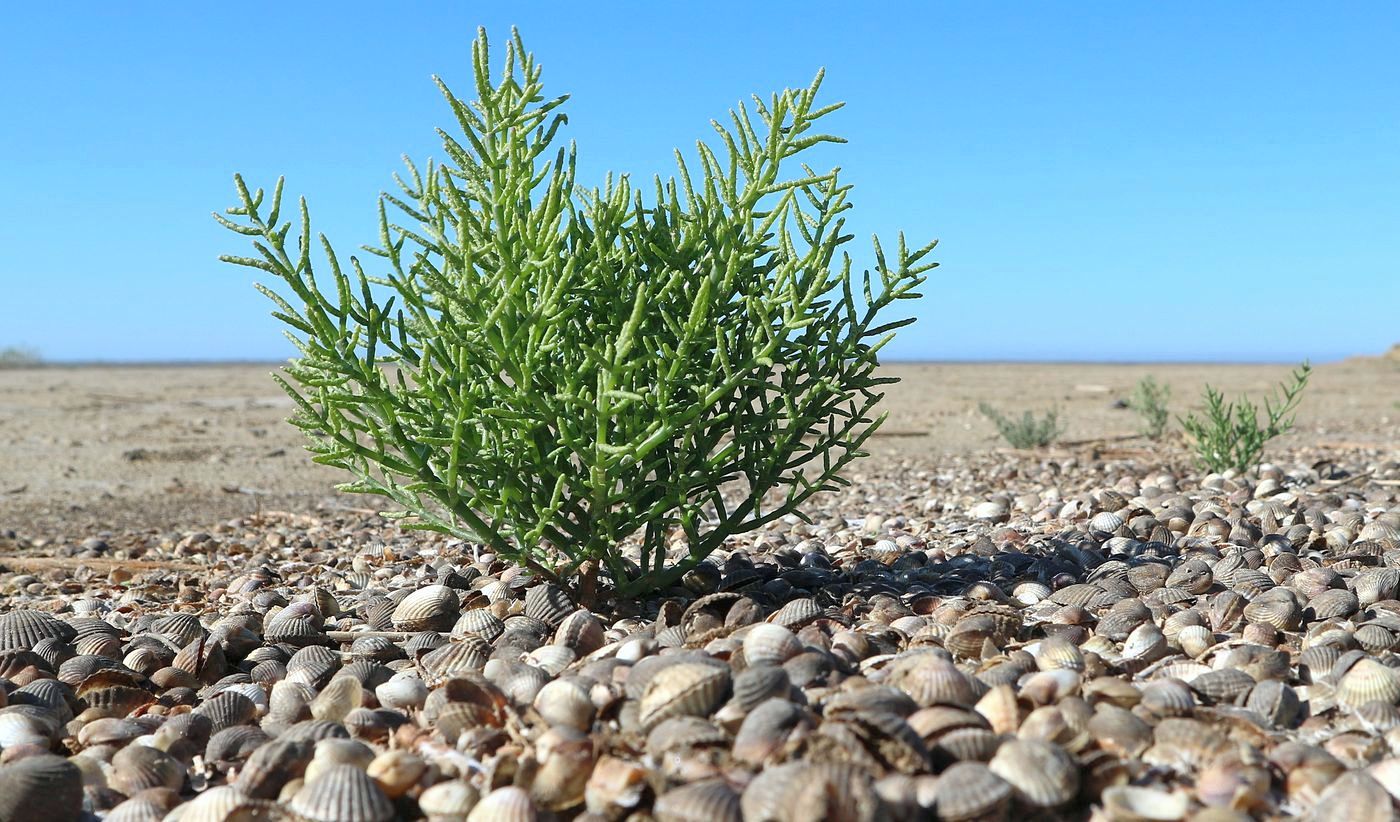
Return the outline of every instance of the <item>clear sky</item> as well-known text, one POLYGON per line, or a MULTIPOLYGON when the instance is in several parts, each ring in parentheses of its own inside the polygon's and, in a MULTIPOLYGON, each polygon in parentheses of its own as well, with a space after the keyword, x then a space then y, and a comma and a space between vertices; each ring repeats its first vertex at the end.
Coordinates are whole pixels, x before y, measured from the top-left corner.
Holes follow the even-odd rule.
POLYGON ((1400 332, 1400 5, 1271 3, 830 3, 808 2, 486 3, 367 3, 99 3, 11 5, 0 41, 0 343, 34 346, 48 359, 281 359, 291 352, 248 270, 220 264, 216 255, 249 250, 208 215, 234 203, 233 172, 266 186, 285 173, 290 194, 307 194, 315 221, 344 252, 373 239, 375 193, 389 186, 400 155, 442 156, 432 129, 451 120, 429 77, 437 72, 464 95, 470 88, 469 42, 480 24, 501 44, 515 23, 544 67, 546 92, 570 93, 568 136, 578 141, 582 180, 595 181, 610 167, 642 179, 670 170, 671 149, 711 135, 707 122, 750 94, 805 84, 825 65, 827 99, 848 101, 829 126, 852 141, 823 155, 852 181, 857 260, 867 262, 870 233, 942 240, 919 318, 888 351, 902 359, 1324 360, 1385 350, 1400 332))

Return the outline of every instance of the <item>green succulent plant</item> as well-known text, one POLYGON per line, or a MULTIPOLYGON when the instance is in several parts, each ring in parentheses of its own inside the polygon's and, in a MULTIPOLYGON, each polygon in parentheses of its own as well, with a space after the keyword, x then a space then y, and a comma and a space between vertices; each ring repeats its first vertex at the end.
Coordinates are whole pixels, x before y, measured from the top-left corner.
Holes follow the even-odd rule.
POLYGON ((1204 408, 1201 416, 1193 411, 1178 420, 1193 444, 1198 464, 1205 469, 1218 472, 1229 469, 1244 472, 1258 465, 1267 442, 1292 430, 1295 420, 1295 413, 1311 375, 1311 365, 1305 361, 1293 371, 1288 382, 1280 384, 1275 395, 1265 399, 1262 409, 1246 397, 1227 403, 1223 394, 1209 385, 1204 386, 1204 408), (1259 419, 1261 409, 1264 413, 1264 422, 1259 419))
POLYGON ((240 201, 219 222, 253 239, 256 256, 220 258, 274 275, 286 292, 261 285, 300 353, 278 380, 298 406, 293 422, 307 433, 316 461, 346 469, 355 478, 341 488, 388 498, 409 527, 447 532, 482 544, 566 586, 584 569, 602 568, 620 597, 669 585, 732 537, 794 512, 814 494, 843 485, 840 473, 884 419, 873 412, 889 377, 876 376, 877 352, 908 319, 885 320, 889 305, 917 297, 934 243, 910 251, 901 237, 893 261, 874 243, 875 271, 854 282, 843 226, 851 186, 797 162, 800 154, 818 144, 844 142, 813 127, 842 104, 817 105, 821 74, 807 88, 785 91, 731 112, 730 124, 713 123, 720 146, 698 143, 698 171, 676 153, 677 175, 639 188, 624 174, 588 190, 576 184, 575 146, 556 146, 566 97, 544 97, 539 66, 514 32, 500 77, 492 77, 484 30, 472 47, 476 100, 465 103, 437 79, 459 131, 439 130, 447 162, 408 166, 397 193, 380 195, 375 274, 353 256, 347 267, 324 236, 313 235, 306 200, 300 200, 298 233, 284 220, 282 179, 268 197, 234 177, 240 201), (318 244, 326 262, 312 264, 318 244))

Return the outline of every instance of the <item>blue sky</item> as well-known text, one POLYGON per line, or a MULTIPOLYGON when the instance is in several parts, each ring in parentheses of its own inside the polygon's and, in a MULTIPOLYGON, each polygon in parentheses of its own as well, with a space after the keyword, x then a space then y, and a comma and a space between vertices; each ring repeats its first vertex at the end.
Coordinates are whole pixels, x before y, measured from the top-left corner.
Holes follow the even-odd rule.
POLYGON ((409 13, 390 13, 388 3, 247 3, 235 4, 77 4, 58 11, 23 3, 10 9, 0 43, 0 345, 33 345, 50 359, 281 359, 290 351, 247 270, 219 264, 219 253, 245 253, 244 240, 217 227, 208 213, 234 203, 233 171, 260 185, 286 174, 289 193, 309 196, 314 220, 344 252, 374 238, 374 201, 403 155, 442 156, 432 129, 450 118, 429 77, 437 72, 462 93, 470 87, 469 41, 481 24, 501 43, 514 23, 544 66, 546 92, 570 93, 568 136, 578 142, 584 181, 616 168, 642 179, 670 170, 671 149, 711 135, 706 123, 751 93, 805 84, 825 65, 827 99, 849 102, 828 127, 852 141, 821 156, 854 183, 854 254, 866 263, 871 232, 941 240, 919 319, 888 351, 901 359, 1322 360, 1382 351, 1400 335, 1400 5, 1348 2, 1321 16, 1301 3, 1159 4, 1091 3, 413 3, 409 13))

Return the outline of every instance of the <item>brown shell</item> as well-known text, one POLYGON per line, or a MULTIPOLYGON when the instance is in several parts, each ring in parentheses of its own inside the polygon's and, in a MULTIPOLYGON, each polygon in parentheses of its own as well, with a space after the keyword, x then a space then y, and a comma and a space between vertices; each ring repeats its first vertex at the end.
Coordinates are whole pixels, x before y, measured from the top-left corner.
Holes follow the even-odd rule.
POLYGON ((188 613, 174 613, 156 620, 150 625, 150 631, 167 638, 177 647, 184 647, 208 635, 208 633, 196 615, 188 613))
POLYGON ((1243 608, 1242 615, 1246 621, 1268 624, 1282 631, 1295 631, 1300 626, 1303 614, 1302 610, 1291 598, 1283 597, 1258 598, 1243 608))
POLYGON ((790 739, 804 735, 812 723, 809 715, 790 702, 780 699, 770 699, 753 708, 745 717, 735 736, 731 752, 735 760, 755 766, 763 765, 774 754, 786 746, 790 739))
POLYGON ((1012 786, 981 762, 957 762, 941 773, 935 793, 936 810, 939 818, 951 822, 984 819, 1000 813, 1009 803, 1012 795, 1012 786))
POLYGON ((470 672, 479 672, 490 658, 493 651, 492 647, 482 639, 473 635, 465 635, 462 640, 444 645, 421 656, 418 661, 419 668, 423 671, 423 679, 429 688, 434 688, 457 675, 470 672))
POLYGON ((403 659, 406 655, 402 648, 386 637, 378 636, 366 636, 355 639, 350 648, 351 655, 357 659, 369 660, 379 662, 388 662, 399 659, 403 659))
POLYGON ((1209 590, 1214 581, 1213 573, 1209 565, 1200 560, 1189 560, 1177 566, 1168 577, 1165 583, 1165 587, 1180 588, 1196 595, 1204 594, 1209 590))
POLYGON ((0 614, 0 650, 18 649, 23 650, 33 649, 42 639, 54 638, 66 643, 73 641, 77 633, 71 626, 42 611, 20 609, 0 614))
POLYGON ((781 625, 770 623, 758 623, 746 629, 743 637, 744 660, 750 665, 780 665, 803 651, 803 646, 792 631, 781 625))
POLYGON ((205 760, 226 766, 241 763, 249 758, 257 748, 269 739, 268 735, 256 726, 246 725, 235 725, 216 732, 211 736, 205 750, 205 760))
POLYGON ((738 822, 742 819, 740 795, 723 780, 713 779, 693 783, 668 791, 657 798, 654 809, 654 814, 658 822, 738 822))
POLYGON ((1313 612, 1316 620, 1324 620, 1334 618, 1345 618, 1355 614, 1360 606, 1357 595, 1351 591, 1344 589, 1329 589, 1314 596, 1308 603, 1307 608, 1313 612))
POLYGON ((1078 765, 1064 749, 1044 741, 1012 739, 1002 744, 996 751, 988 766, 991 771, 1011 785, 1018 799, 1029 806, 1039 808, 1052 808, 1068 803, 1079 792, 1079 778, 1078 765))
POLYGON ((460 778, 437 783, 426 789, 418 798, 418 808, 431 818, 442 819, 464 819, 480 799, 480 793, 476 787, 460 778))
POLYGON ((729 691, 730 677, 728 670, 714 665, 684 662, 668 665, 652 676, 640 700, 639 719, 644 729, 648 730, 663 720, 675 716, 707 716, 723 702, 729 691))
POLYGON ((337 676, 332 678, 326 686, 309 705, 312 718, 320 720, 342 721, 348 713, 362 704, 363 687, 357 679, 351 676, 337 676))
POLYGON ((338 764, 329 766, 301 788, 291 800, 290 809, 300 817, 313 822, 387 822, 396 816, 393 804, 368 774, 354 765, 338 764))
POLYGON ((530 794, 515 785, 497 788, 484 796, 478 801, 467 816, 467 822, 534 822, 538 816, 530 794))
POLYGON ((591 730, 595 713, 595 707, 586 689, 577 682, 566 679, 557 679, 547 683, 541 688, 534 700, 534 708, 549 726, 565 726, 585 733, 591 730))
POLYGON ((285 609, 269 620, 264 629, 264 637, 267 641, 299 647, 324 644, 326 640, 320 619, 314 614, 296 612, 289 609, 285 609))
POLYGON ((117 660, 108 657, 95 655, 78 655, 64 662, 58 669, 57 678, 66 684, 75 687, 99 671, 109 670, 130 671, 117 660))
POLYGON ((489 642, 495 641, 505 630, 505 623, 488 608, 480 607, 463 611, 451 631, 452 635, 474 634, 489 642))
POLYGON ((1314 822, 1382 822, 1393 819, 1391 796, 1383 786, 1372 777, 1362 772, 1354 771, 1345 774, 1330 784, 1321 794, 1309 817, 1314 822))
POLYGON ((1191 680, 1190 684, 1193 689, 1210 703, 1231 703, 1248 693, 1255 684, 1255 680, 1244 671, 1234 668, 1224 668, 1202 674, 1191 680))
POLYGON ((1354 709, 1368 702, 1379 701, 1394 704, 1400 701, 1400 675, 1390 668, 1370 658, 1366 658, 1358 661, 1350 667, 1337 683, 1336 696, 1338 703, 1345 707, 1354 709))
POLYGON ((250 698, 234 691, 223 691, 203 703, 195 709, 194 713, 208 717, 212 723, 214 733, 226 728, 252 723, 257 714, 257 706, 250 698))
POLYGON ((166 788, 178 791, 184 783, 185 771, 183 764, 165 752, 152 747, 132 744, 120 749, 112 758, 112 787, 129 797, 149 788, 166 788))
POLYGON ((444 585, 429 585, 412 592, 402 599, 392 612, 391 621, 395 630, 412 632, 427 631, 449 632, 460 617, 460 601, 455 590, 444 585))
POLYGON ((796 631, 823 616, 823 612, 816 600, 809 597, 801 597, 788 601, 771 616, 768 621, 796 631))
POLYGON ((1148 714, 1160 718, 1190 715, 1196 705, 1194 693, 1186 683, 1178 679, 1163 678, 1144 684, 1141 690, 1140 708, 1148 714))
POLYGON ((577 656, 585 656, 596 651, 605 644, 605 630, 601 621, 590 612, 584 609, 579 609, 570 614, 560 623, 554 635, 554 644, 572 649, 577 656))
POLYGON ((887 812, 873 788, 871 776, 859 767, 844 763, 821 763, 791 762, 762 770, 746 787, 741 798, 742 818, 747 822, 800 822, 817 819, 840 819, 852 822, 870 822, 885 818, 887 812))
POLYGON ((746 712, 765 700, 774 697, 782 697, 787 695, 791 688, 791 681, 785 669, 775 665, 756 665, 745 668, 733 678, 733 702, 738 709, 746 712))
POLYGON ((928 653, 908 656, 901 659, 889 678, 890 683, 906 693, 922 708, 937 704, 955 705, 970 708, 977 701, 977 691, 971 680, 950 661, 936 654, 928 653))
POLYGON ((56 820, 79 819, 82 810, 83 796, 82 774, 77 766, 61 757, 49 755, 28 756, 0 767, 0 819, 13 820, 56 820))
POLYGON ((1041 642, 1035 656, 1037 667, 1043 671, 1064 669, 1082 672, 1085 666, 1084 656, 1078 646, 1060 637, 1051 637, 1041 642))
POLYGON ((527 591, 525 601, 525 615, 538 620, 552 630, 557 628, 567 616, 575 611, 577 607, 567 593, 554 585, 547 583, 533 586, 527 591))
POLYGON ((313 745, 310 741, 278 739, 263 744, 254 751, 238 774, 237 786, 242 793, 253 798, 276 799, 287 782, 301 777, 312 757, 313 745))

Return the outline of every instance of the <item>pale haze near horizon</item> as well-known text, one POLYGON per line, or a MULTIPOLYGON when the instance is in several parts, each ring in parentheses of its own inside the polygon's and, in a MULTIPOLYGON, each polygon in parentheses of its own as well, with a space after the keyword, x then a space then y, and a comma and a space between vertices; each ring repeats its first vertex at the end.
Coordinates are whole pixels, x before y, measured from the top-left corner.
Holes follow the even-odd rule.
POLYGON ((267 187, 285 173, 289 195, 307 194, 315 222, 344 254, 375 238, 374 200, 406 152, 418 161, 443 155, 432 129, 451 118, 428 78, 436 72, 464 96, 471 87, 468 43, 481 24, 501 46, 515 24, 543 65, 546 94, 572 94, 565 137, 578 141, 581 180, 592 184, 611 168, 643 181, 672 171, 670 150, 713 135, 706 124, 749 94, 806 84, 818 66, 827 67, 824 99, 848 101, 827 127, 851 141, 817 156, 855 185, 851 253, 868 266, 870 234, 942 240, 916 323, 886 351, 896 360, 1327 360, 1384 350, 1400 339, 1400 206, 1395 195, 1400 178, 1400 65, 1392 59, 1400 8, 1376 2, 1314 17, 1288 5, 1242 3, 1186 15, 1179 8, 1086 4, 994 8, 971 3, 883 4, 871 10, 821 3, 713 4, 700 11, 661 4, 422 4, 408 17, 390 17, 371 4, 283 6, 253 3, 212 9, 91 7, 64 12, 17 8, 0 61, 5 173, 0 179, 0 299, 7 308, 0 346, 31 346, 51 360, 279 360, 293 353, 246 270, 219 264, 218 253, 249 253, 247 241, 216 226, 208 213, 234 204, 233 172, 267 187))

